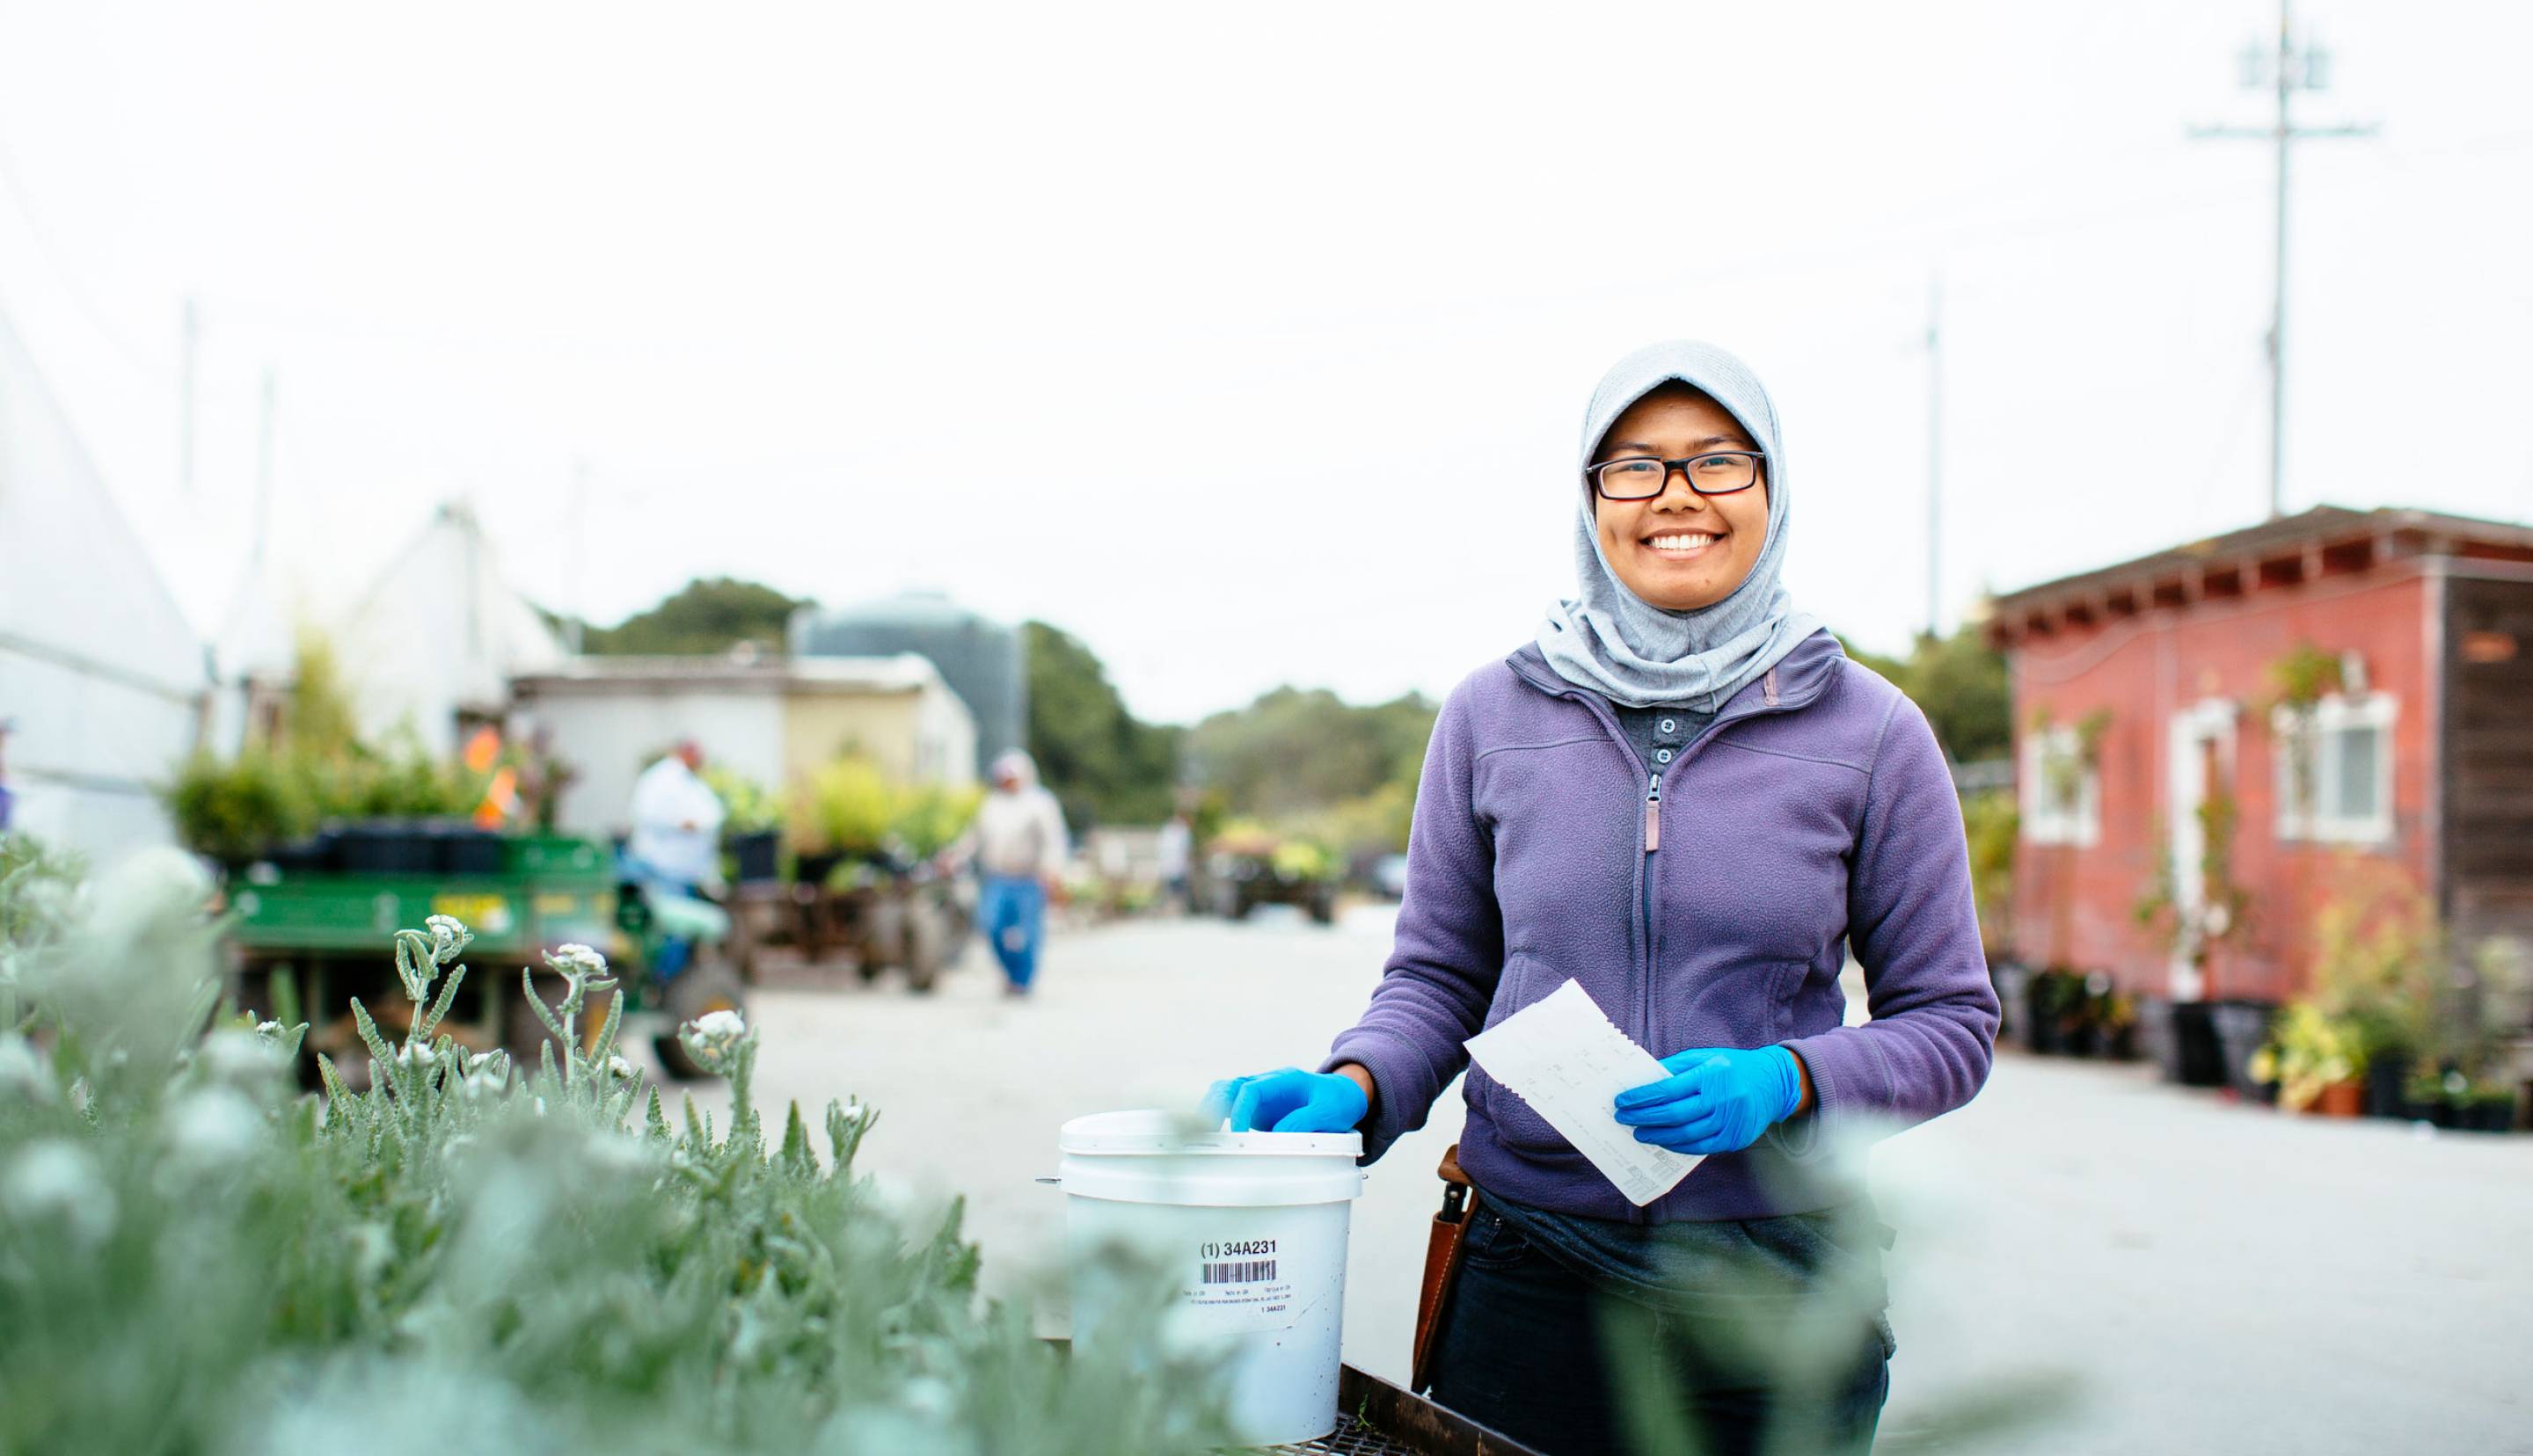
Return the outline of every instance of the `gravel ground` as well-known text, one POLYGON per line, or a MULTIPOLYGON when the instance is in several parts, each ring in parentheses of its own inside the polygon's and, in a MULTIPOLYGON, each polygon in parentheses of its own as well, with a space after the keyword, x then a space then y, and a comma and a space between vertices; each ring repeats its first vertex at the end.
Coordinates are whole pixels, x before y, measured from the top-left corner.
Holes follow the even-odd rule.
MULTIPOLYGON (((1877 1149, 1874 1180, 1885 1220, 1902 1231, 1891 1263, 1899 1353, 1880 1450, 2223 1451, 2231 1456, 2390 1451, 2533 1452, 2524 1349, 2533 1320, 2533 1138, 2434 1136, 2394 1124, 2287 1118, 2160 1085, 2145 1068, 2005 1056, 1976 1103, 1877 1149), (1966 1436, 1964 1427, 2016 1411, 2026 1424, 1966 1436)), ((1049 1331, 1062 1329, 1062 1195, 1032 1181, 1054 1171, 1059 1124, 1089 1111, 1191 1104, 1211 1077, 1315 1060, 1362 1006, 1389 945, 1387 912, 1366 906, 1327 930, 1270 910, 1242 926, 1203 920, 1131 923, 1056 934, 1032 998, 1008 1002, 980 945, 930 998, 798 969, 772 974, 750 1008, 765 1036, 758 1082, 770 1107, 854 1095, 882 1109, 863 1158, 893 1195, 920 1203, 966 1194, 970 1235, 983 1244, 988 1292, 1032 1302, 1049 1331)), ((1459 1129, 1456 1087, 1427 1126, 1377 1165, 1354 1218, 1345 1326, 1347 1360, 1375 1374, 1403 1379, 1437 1159, 1459 1129)))

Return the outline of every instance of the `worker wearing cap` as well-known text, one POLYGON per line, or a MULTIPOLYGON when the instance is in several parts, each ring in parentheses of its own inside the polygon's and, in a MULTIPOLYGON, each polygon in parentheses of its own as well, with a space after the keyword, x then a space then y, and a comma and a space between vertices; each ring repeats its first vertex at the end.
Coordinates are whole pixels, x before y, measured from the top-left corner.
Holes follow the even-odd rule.
POLYGON ((1027 996, 1034 977, 1047 899, 1059 884, 1068 849, 1068 832, 1060 805, 1051 792, 1039 786, 1033 760, 1017 749, 998 756, 988 772, 994 790, 985 798, 965 843, 980 874, 978 920, 1007 978, 1007 995, 1027 996))

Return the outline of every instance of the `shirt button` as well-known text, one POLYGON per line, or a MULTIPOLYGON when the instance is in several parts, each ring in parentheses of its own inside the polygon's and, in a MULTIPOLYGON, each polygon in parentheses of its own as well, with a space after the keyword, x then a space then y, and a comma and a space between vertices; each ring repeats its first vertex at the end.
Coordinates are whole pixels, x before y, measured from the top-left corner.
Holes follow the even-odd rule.
POLYGON ((1657 751, 1655 758, 1658 763, 1667 764, 1671 761, 1674 755, 1672 749, 1666 747, 1657 751))
POLYGON ((1667 733, 1675 731, 1677 728, 1676 719, 1666 718, 1660 721, 1659 728, 1661 731, 1667 733))

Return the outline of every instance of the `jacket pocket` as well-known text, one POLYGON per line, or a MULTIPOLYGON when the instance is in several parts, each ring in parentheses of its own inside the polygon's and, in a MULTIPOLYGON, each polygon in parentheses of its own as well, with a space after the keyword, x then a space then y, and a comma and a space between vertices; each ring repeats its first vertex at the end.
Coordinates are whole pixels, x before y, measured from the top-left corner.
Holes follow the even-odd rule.
MULTIPOLYGON (((1509 1150, 1536 1154, 1571 1150, 1571 1144, 1518 1095, 1473 1063, 1469 1072, 1470 1101, 1492 1126, 1496 1141, 1509 1150)), ((1483 1027, 1489 1028, 1560 989, 1565 978, 1524 952, 1507 961, 1483 1027)))
POLYGON ((1795 1000, 1807 977, 1808 963, 1800 961, 1741 961, 1718 971, 1701 984, 1685 989, 1679 1000, 1665 998, 1653 1028, 1659 1044, 1646 1049, 1659 1059, 1691 1048, 1752 1049, 1775 1044, 1792 1036, 1795 1000))

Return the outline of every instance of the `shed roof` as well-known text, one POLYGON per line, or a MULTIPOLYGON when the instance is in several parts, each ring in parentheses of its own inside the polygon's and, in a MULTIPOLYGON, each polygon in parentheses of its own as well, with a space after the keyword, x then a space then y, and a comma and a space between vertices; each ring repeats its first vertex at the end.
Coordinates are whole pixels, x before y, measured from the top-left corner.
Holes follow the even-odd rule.
POLYGON ((1996 597, 1992 610, 2000 618, 2113 589, 2141 587, 2204 566, 2302 555, 2308 549, 2406 537, 2424 553, 2447 553, 2459 550, 2501 554, 2533 553, 2533 526, 2405 507, 2359 510, 2326 504, 2243 529, 2188 543, 2113 564, 2022 588, 1996 597))
POLYGON ((514 687, 523 694, 552 693, 595 694, 623 689, 718 690, 746 693, 829 690, 886 694, 916 693, 942 681, 935 666, 917 653, 903 653, 890 656, 841 658, 756 657, 730 654, 587 656, 569 659, 552 670, 515 676, 514 687))

